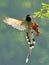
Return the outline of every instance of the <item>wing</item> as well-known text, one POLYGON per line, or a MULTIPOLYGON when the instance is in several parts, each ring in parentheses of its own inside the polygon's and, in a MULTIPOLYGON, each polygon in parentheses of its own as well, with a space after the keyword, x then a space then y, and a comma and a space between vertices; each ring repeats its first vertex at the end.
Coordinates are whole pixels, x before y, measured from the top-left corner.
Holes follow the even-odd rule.
POLYGON ((25 25, 26 21, 24 20, 19 20, 7 17, 5 17, 3 21, 4 22, 9 25, 10 25, 15 28, 21 31, 24 31, 26 29, 25 25))

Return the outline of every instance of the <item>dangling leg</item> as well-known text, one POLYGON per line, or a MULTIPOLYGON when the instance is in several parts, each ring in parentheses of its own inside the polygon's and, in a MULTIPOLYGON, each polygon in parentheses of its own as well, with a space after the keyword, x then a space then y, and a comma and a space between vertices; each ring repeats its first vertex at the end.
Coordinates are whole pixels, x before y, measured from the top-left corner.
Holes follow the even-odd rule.
POLYGON ((28 42, 28 44, 30 44, 30 40, 28 35, 28 31, 26 37, 26 38, 28 42))
POLYGON ((29 45, 29 49, 26 60, 26 63, 28 63, 32 50, 32 48, 34 48, 35 41, 34 37, 32 33, 30 33, 29 37, 27 32, 27 37, 26 37, 29 45))
POLYGON ((26 63, 28 63, 32 50, 33 47, 34 49, 34 44, 30 44, 28 54, 26 59, 26 63))
POLYGON ((32 36, 33 44, 37 43, 36 42, 34 38, 33 32, 32 31, 32 36))
POLYGON ((29 38, 28 33, 28 31, 26 36, 27 42, 29 38))
MULTIPOLYGON (((28 35, 28 31, 26 37, 26 38, 28 42, 28 44, 30 44, 30 40, 28 35)), ((32 34, 32 36, 33 44, 37 43, 36 42, 33 35, 33 31, 32 34)))

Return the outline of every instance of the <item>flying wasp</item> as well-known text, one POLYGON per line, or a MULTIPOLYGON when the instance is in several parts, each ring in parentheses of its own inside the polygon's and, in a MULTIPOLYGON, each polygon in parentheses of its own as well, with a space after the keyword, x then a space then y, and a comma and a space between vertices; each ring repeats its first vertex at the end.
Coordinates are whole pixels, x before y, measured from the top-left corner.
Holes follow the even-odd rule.
MULTIPOLYGON (((18 29, 18 30, 22 31, 26 30, 27 31, 26 34, 26 38, 28 42, 29 46, 29 51, 26 58, 26 63, 28 63, 32 50, 32 47, 33 49, 36 42, 34 38, 33 31, 34 29, 38 37, 40 34, 40 32, 38 30, 38 25, 36 21, 34 19, 32 22, 32 16, 28 14, 25 19, 26 20, 19 20, 8 17, 5 17, 3 21, 5 23, 13 27, 14 28, 18 29)), ((34 15, 34 17, 35 17, 35 16, 34 15)))

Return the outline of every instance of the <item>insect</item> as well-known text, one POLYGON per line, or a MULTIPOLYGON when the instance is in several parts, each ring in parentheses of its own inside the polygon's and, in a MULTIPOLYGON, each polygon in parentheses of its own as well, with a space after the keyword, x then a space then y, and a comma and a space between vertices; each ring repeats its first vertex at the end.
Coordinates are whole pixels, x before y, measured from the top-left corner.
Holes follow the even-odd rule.
POLYGON ((38 37, 40 34, 40 32, 38 30, 38 25, 36 21, 34 19, 32 22, 32 16, 28 14, 29 15, 27 15, 25 20, 19 20, 8 17, 5 17, 3 21, 4 22, 9 25, 10 25, 15 28, 21 31, 27 30, 26 34, 26 38, 28 42, 29 46, 29 51, 26 58, 26 63, 28 63, 32 50, 33 47, 34 49, 34 44, 36 43, 33 35, 33 30, 35 30, 37 34, 38 37))

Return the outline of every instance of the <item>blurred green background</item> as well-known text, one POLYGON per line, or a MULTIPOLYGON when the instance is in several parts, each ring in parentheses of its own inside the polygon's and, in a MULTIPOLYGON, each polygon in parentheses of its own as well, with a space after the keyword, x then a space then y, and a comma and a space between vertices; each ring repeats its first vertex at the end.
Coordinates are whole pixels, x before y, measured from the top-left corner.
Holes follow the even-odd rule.
MULTIPOLYGON (((37 11, 41 8, 41 4, 42 2, 47 3, 49 4, 49 0, 0 0, 0 65, 26 65, 25 61, 27 54, 28 50, 28 46, 25 36, 26 36, 26 32, 25 34, 26 31, 22 32, 19 31, 15 29, 10 26, 6 25, 3 21, 3 17, 6 16, 7 16, 18 19, 24 19, 27 14, 33 14, 33 12, 37 11)), ((39 37, 38 36, 37 38, 35 33, 35 38, 37 43, 35 44, 35 48, 34 48, 31 56, 30 61, 27 65, 49 65, 49 19, 47 18, 42 19, 36 18, 37 23, 39 24, 39 28, 40 32, 41 33, 39 37)))

